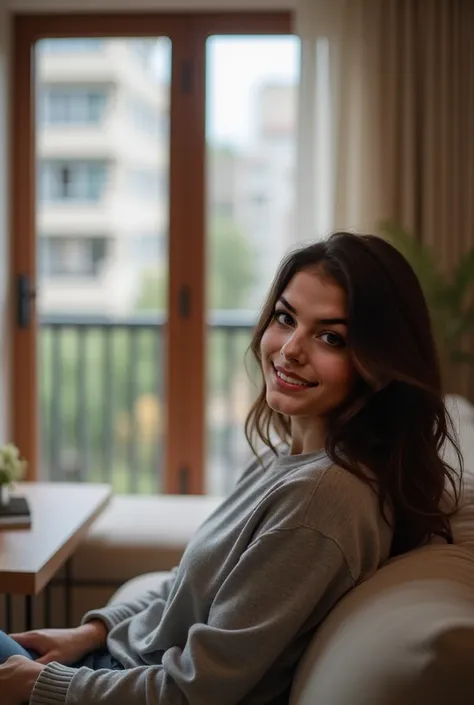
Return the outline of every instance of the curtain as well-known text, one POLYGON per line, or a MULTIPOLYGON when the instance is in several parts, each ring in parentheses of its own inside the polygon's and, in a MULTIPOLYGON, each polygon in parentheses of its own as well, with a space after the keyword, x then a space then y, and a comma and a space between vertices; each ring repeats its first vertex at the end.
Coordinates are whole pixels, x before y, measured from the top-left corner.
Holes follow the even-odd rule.
MULTIPOLYGON (((298 0, 296 14, 296 31, 301 39, 301 80, 299 100, 297 193, 297 233, 300 241, 321 237, 335 229, 375 232, 381 219, 396 219, 422 241, 432 246, 446 270, 450 269, 467 250, 474 246, 474 40, 474 2, 470 0, 298 0)), ((450 375, 450 390, 474 397, 474 373, 467 367, 459 368, 450 375)))

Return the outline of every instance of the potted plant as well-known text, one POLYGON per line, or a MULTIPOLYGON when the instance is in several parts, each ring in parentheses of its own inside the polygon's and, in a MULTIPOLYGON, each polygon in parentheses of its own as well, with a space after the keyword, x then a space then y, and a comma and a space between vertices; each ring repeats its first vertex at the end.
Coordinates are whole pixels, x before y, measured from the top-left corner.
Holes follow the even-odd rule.
POLYGON ((21 458, 19 449, 14 444, 6 444, 0 447, 0 506, 5 505, 9 503, 9 494, 14 481, 20 480, 24 475, 27 465, 26 461, 21 458))
POLYGON ((465 335, 474 330, 474 307, 470 296, 474 282, 474 247, 462 256, 449 274, 443 273, 438 260, 433 250, 421 242, 394 221, 383 221, 379 226, 379 233, 403 254, 411 265, 418 277, 427 302, 441 359, 449 365, 467 364, 474 365, 474 354, 465 348, 465 335))

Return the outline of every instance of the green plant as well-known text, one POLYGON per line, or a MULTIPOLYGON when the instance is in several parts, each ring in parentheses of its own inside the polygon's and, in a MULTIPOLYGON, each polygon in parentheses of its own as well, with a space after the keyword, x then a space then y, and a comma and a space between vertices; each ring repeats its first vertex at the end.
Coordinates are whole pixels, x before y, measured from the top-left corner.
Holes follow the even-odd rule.
POLYGON ((474 354, 463 349, 464 337, 474 329, 474 306, 470 301, 470 295, 474 281, 474 248, 463 255, 449 274, 443 273, 438 259, 432 249, 418 240, 395 221, 382 221, 379 226, 379 233, 403 254, 411 265, 418 277, 427 302, 440 354, 450 365, 467 364, 474 365, 474 354))
POLYGON ((19 449, 14 444, 6 444, 0 448, 0 485, 11 485, 16 480, 20 480, 23 476, 27 466, 26 461, 20 457, 19 449))

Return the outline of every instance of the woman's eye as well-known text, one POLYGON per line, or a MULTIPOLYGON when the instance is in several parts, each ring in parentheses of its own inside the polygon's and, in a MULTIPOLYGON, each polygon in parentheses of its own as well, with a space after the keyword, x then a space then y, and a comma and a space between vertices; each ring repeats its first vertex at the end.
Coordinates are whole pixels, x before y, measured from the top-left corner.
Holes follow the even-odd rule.
POLYGON ((285 311, 275 311, 274 315, 274 319, 279 323, 283 325, 290 325, 294 322, 292 316, 285 311))
POLYGON ((330 332, 326 332, 319 335, 321 339, 327 338, 326 339, 327 344, 331 347, 345 347, 345 341, 342 337, 337 334, 330 332))

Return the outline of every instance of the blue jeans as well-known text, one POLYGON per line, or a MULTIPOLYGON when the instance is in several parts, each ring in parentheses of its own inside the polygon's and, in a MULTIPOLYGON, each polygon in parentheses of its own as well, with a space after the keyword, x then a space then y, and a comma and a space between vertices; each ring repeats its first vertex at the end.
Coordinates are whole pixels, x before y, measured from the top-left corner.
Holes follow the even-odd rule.
MULTIPOLYGON (((87 667, 93 670, 105 669, 112 670, 123 670, 123 666, 114 658, 106 648, 91 652, 78 661, 70 665, 74 668, 87 667)), ((17 655, 22 655, 34 661, 39 655, 32 651, 26 650, 2 631, 0 629, 0 664, 5 662, 10 656, 17 655)))

